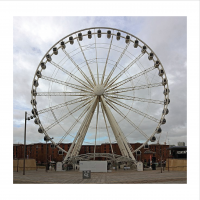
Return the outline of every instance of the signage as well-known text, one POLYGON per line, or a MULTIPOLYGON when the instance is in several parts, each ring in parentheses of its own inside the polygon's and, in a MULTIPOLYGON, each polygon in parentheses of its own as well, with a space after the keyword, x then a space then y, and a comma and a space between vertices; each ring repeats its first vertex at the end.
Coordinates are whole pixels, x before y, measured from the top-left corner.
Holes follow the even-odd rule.
POLYGON ((138 163, 137 161, 137 171, 143 171, 143 163, 139 161, 138 163))
POLYGON ((62 162, 57 162, 56 165, 56 171, 63 171, 62 168, 62 162))
POLYGON ((82 172, 83 174, 83 179, 90 179, 91 177, 91 170, 87 170, 82 172))
POLYGON ((177 151, 177 154, 186 154, 188 152, 186 151, 177 151))

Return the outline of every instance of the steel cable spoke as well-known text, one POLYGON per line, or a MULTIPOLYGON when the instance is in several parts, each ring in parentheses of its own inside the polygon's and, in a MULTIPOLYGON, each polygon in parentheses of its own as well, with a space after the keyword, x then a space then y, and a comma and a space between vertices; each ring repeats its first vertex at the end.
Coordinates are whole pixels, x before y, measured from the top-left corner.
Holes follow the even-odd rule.
POLYGON ((96 54, 96 58, 97 72, 97 82, 99 85, 99 77, 98 66, 97 57, 97 53, 96 40, 96 35, 94 33, 95 43, 95 48, 96 54))
POLYGON ((69 59, 79 71, 85 79, 90 85, 91 87, 95 87, 94 86, 93 84, 90 80, 81 69, 72 58, 66 51, 65 49, 62 49, 63 51, 69 59))
POLYGON ((73 74, 69 72, 65 69, 60 66, 56 63, 52 61, 50 61, 50 63, 62 71, 68 75, 81 84, 90 90, 92 90, 90 86, 91 85, 89 85, 85 82, 73 74))
POLYGON ((71 100, 67 102, 62 103, 48 108, 43 109, 38 111, 38 114, 41 114, 52 110, 61 108, 65 106, 71 105, 77 103, 88 100, 89 99, 91 99, 91 97, 87 97, 89 96, 85 97, 81 97, 76 99, 71 100))
POLYGON ((120 99, 131 100, 150 103, 160 104, 164 105, 164 101, 149 99, 135 97, 123 95, 115 94, 111 94, 107 95, 104 96, 106 96, 120 99))
POLYGON ((121 102, 116 99, 110 98, 111 97, 107 98, 105 99, 107 99, 114 103, 118 105, 134 112, 151 120, 155 122, 159 123, 160 121, 152 116, 149 115, 145 113, 134 108, 127 105, 122 102, 121 102))
POLYGON ((114 66, 106 79, 104 83, 104 87, 106 87, 108 82, 109 81, 117 66, 121 59, 125 53, 130 43, 128 43, 122 52, 120 56, 114 66))
POLYGON ((63 142, 64 139, 68 136, 71 131, 81 119, 89 109, 91 105, 91 101, 76 120, 74 123, 65 134, 60 140, 58 143, 58 145, 63 142))
POLYGON ((106 101, 108 104, 109 105, 120 115, 125 119, 136 129, 147 139, 150 138, 138 127, 128 118, 113 104, 110 100, 106 99, 106 101))
MULTIPOLYGON (((58 122, 58 120, 54 112, 53 111, 52 109, 51 112, 56 122, 57 120, 58 122)), ((62 127, 60 123, 58 123, 61 128, 64 132, 66 132, 64 128, 62 127)), ((70 133, 69 135, 73 137, 70 133)), ((58 145, 60 144, 55 144, 58 145)))
POLYGON ((103 83, 105 74, 108 61, 108 60, 110 53, 111 48, 113 39, 113 34, 112 36, 109 48, 107 56, 105 65, 102 77, 101 82, 101 86, 103 83))
POLYGON ((82 48, 78 39, 77 40, 78 43, 84 58, 88 68, 93 81, 94 85, 96 85, 96 82, 92 72, 86 58, 83 50, 82 49, 82 48))
POLYGON ((37 92, 37 96, 93 96, 95 95, 91 92, 37 92))
POLYGON ((128 82, 132 81, 132 80, 137 78, 144 74, 149 72, 155 69, 154 65, 153 67, 151 67, 141 72, 140 72, 137 74, 127 78, 128 79, 124 79, 123 81, 118 82, 113 85, 111 85, 113 86, 109 88, 105 91, 109 91, 114 89, 118 87, 127 83, 128 82))
POLYGON ((145 53, 142 53, 136 58, 125 68, 117 75, 109 82, 107 88, 111 87, 111 85, 115 82, 129 69, 130 69, 130 67, 138 61, 144 54, 145 53))
POLYGON ((73 109, 63 116, 53 123, 47 127, 46 126, 45 131, 48 131, 49 130, 56 125, 68 117, 72 114, 76 112, 82 108, 83 107, 87 105, 91 100, 89 100, 87 101, 82 103, 78 106, 73 109))
POLYGON ((74 84, 58 80, 59 79, 56 79, 42 75, 41 77, 42 79, 54 82, 60 84, 71 87, 72 88, 83 91, 87 92, 91 92, 89 91, 84 87, 74 84))
POLYGON ((136 86, 132 87, 128 87, 124 88, 114 89, 110 92, 107 92, 107 94, 111 94, 120 93, 136 90, 145 89, 155 87, 162 86, 164 85, 160 82, 161 83, 156 83, 145 85, 136 86))

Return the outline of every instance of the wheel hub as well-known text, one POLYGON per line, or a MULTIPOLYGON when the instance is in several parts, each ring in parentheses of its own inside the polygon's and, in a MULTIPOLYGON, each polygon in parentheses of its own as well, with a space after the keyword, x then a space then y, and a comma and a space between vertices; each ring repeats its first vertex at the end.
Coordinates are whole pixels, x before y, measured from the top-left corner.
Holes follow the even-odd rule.
POLYGON ((98 84, 98 86, 97 84, 94 88, 94 91, 95 95, 99 96, 103 94, 105 90, 103 85, 98 84))

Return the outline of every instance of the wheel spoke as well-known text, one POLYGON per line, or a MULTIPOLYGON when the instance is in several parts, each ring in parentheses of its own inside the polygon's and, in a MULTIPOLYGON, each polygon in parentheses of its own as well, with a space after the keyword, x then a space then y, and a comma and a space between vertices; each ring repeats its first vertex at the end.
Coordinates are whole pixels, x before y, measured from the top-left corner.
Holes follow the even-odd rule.
POLYGON ((89 85, 85 82, 73 74, 69 72, 65 69, 60 66, 56 63, 52 61, 50 63, 62 71, 68 75, 81 84, 90 90, 92 90, 90 86, 91 85, 89 85))
POLYGON ((72 157, 72 151, 73 151, 75 147, 75 143, 78 143, 76 142, 78 138, 79 136, 80 138, 80 134, 82 130, 85 126, 88 119, 89 115, 90 114, 94 103, 96 98, 95 97, 89 105, 89 108, 85 117, 75 137, 68 151, 66 156, 65 157, 63 161, 64 163, 68 158, 72 157))
POLYGON ((108 61, 108 60, 110 53, 111 48, 113 39, 113 34, 112 36, 109 48, 106 61, 103 73, 101 81, 101 86, 103 83, 105 74, 108 61))
POLYGON ((93 81, 94 85, 96 85, 96 82, 93 74, 88 63, 83 50, 78 39, 77 40, 77 41, 81 50, 86 63, 88 68, 93 81))
POLYGON ((79 154, 82 144, 84 140, 89 127, 95 111, 97 104, 97 99, 95 99, 95 101, 92 107, 92 109, 90 113, 89 114, 89 118, 87 122, 87 123, 84 128, 81 132, 79 139, 78 138, 77 142, 76 149, 75 147, 72 153, 72 156, 77 156, 79 154))
POLYGON ((104 83, 104 87, 106 87, 108 82, 110 79, 115 70, 121 59, 125 53, 130 43, 128 43, 122 52, 116 63, 109 74, 104 83))
POLYGON ((93 96, 93 93, 89 92, 37 92, 37 96, 93 96))
POLYGON ((150 99, 141 98, 129 96, 116 94, 108 94, 110 95, 106 95, 106 96, 120 99, 131 100, 150 103, 160 104, 164 105, 164 102, 162 101, 150 99))
POLYGON ((71 131, 81 119, 89 109, 91 105, 91 101, 76 120, 74 123, 65 134, 60 140, 58 143, 58 145, 63 142, 64 139, 68 136, 71 131))
MULTIPOLYGON (((51 112, 56 122, 58 120, 54 112, 53 111, 52 109, 51 112)), ((61 129, 65 132, 67 132, 65 130, 60 123, 58 123, 61 129)), ((69 135, 73 137, 70 133, 69 135)), ((58 145, 60 144, 55 144, 58 145)))
POLYGON ((41 78, 45 80, 46 80, 60 84, 71 87, 72 88, 83 91, 87 92, 91 92, 89 91, 84 87, 74 84, 58 80, 59 79, 56 79, 42 75, 41 78))
POLYGON ((63 161, 63 162, 67 160, 70 157, 72 157, 79 153, 77 152, 79 151, 84 139, 89 126, 93 115, 96 107, 97 100, 96 96, 92 101, 89 109, 80 127, 72 144, 71 145, 69 150, 66 156, 63 161))
POLYGON ((101 101, 103 104, 103 108, 107 116, 108 120, 110 124, 114 134, 117 142, 119 146, 121 152, 123 156, 132 158, 134 161, 135 159, 132 153, 132 148, 130 144, 127 141, 125 137, 123 132, 121 130, 113 115, 110 110, 103 96, 101 96, 101 101))
POLYGON ((97 53, 96 40, 96 34, 94 34, 95 42, 95 48, 96 54, 96 58, 97 72, 97 82, 99 85, 99 77, 98 66, 97 57, 97 53))
POLYGON ((143 112, 131 107, 126 104, 124 104, 124 103, 119 101, 116 99, 113 100, 112 98, 105 98, 107 99, 114 103, 118 105, 134 112, 149 119, 158 123, 160 122, 160 121, 152 116, 149 115, 143 112))
POLYGON ((96 127, 95 140, 94 153, 94 161, 95 159, 96 145, 97 131, 98 124, 99 110, 99 99, 98 97, 97 106, 97 110, 96 123, 96 127))
POLYGON ((62 49, 63 51, 69 59, 79 71, 85 79, 90 85, 91 87, 95 87, 94 86, 93 84, 90 80, 81 69, 72 58, 66 51, 65 49, 62 49))
POLYGON ((103 115, 104 120, 106 127, 107 132, 109 139, 111 149, 113 157, 114 158, 115 158, 113 149, 111 141, 109 132, 108 127, 106 120, 104 111, 102 103, 101 102, 101 107, 103 115))
POLYGON ((163 86, 162 83, 155 83, 151 84, 143 85, 131 87, 122 88, 110 90, 111 92, 106 93, 108 94, 113 94, 126 92, 136 90, 145 89, 154 87, 163 86))
POLYGON ((79 102, 85 101, 91 99, 91 97, 79 97, 81 98, 74 99, 67 102, 62 103, 48 108, 43 109, 38 111, 38 114, 41 114, 52 110, 61 108, 65 106, 71 105, 79 102))
POLYGON ((49 130, 56 125, 68 117, 72 114, 76 112, 81 109, 81 108, 85 106, 92 101, 90 100, 87 101, 82 103, 78 106, 73 109, 69 112, 57 120, 53 123, 47 127, 46 126, 45 131, 48 131, 49 130))
MULTIPOLYGON (((127 121, 136 129, 147 139, 150 138, 138 127, 128 118, 115 106, 112 102, 107 99, 106 100, 106 101, 108 104, 109 105, 120 115, 127 121)), ((132 151, 133 153, 133 150, 132 151)))
POLYGON ((126 79, 124 79, 124 80, 117 83, 113 85, 112 86, 112 87, 107 89, 107 91, 113 90, 114 89, 122 85, 123 85, 128 82, 132 81, 132 80, 137 78, 144 74, 149 72, 155 69, 154 65, 153 67, 151 67, 141 72, 140 72, 137 74, 126 79))
POLYGON ((107 88, 108 88, 115 82, 129 69, 130 69, 130 67, 138 61, 144 54, 142 53, 136 58, 125 68, 116 76, 109 82, 107 88))

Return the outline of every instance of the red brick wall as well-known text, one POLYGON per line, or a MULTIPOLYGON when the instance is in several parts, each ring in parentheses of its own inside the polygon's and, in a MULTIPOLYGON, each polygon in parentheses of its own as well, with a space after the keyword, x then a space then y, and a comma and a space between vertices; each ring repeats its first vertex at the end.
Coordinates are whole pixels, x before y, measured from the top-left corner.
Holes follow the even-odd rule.
MULTIPOLYGON (((26 150, 27 148, 26 155, 30 158, 36 159, 37 162, 46 163, 46 143, 38 143, 30 145, 26 145, 26 150)), ((162 154, 162 159, 165 160, 168 158, 168 153, 170 152, 166 149, 169 148, 169 145, 161 145, 151 144, 153 145, 149 145, 149 150, 155 152, 155 156, 157 160, 157 163, 160 159, 160 158, 162 154)), ((58 152, 58 148, 51 148, 51 144, 47 144, 48 150, 47 148, 48 154, 48 160, 54 161, 59 162, 57 161, 62 161, 66 154, 67 153, 63 153, 63 155, 59 155, 58 152)), ((23 143, 18 145, 13 145, 13 158, 17 158, 19 159, 24 157, 24 147, 23 143)), ((104 143, 106 144, 96 145, 96 153, 112 153, 111 148, 109 143, 104 143)), ((82 145, 81 149, 79 154, 94 153, 94 145, 82 145)), ((148 161, 150 154, 146 154, 144 153, 147 149, 142 148, 141 150, 140 148, 141 154, 141 156, 137 156, 134 152, 134 156, 139 162, 139 160, 144 161, 145 159, 148 161)), ((113 152, 118 155, 121 155, 119 148, 117 143, 113 143, 115 144, 112 144, 113 152)), ((60 147, 67 151, 69 150, 71 144, 60 144, 60 147)), ((133 143, 135 144, 131 144, 131 145, 134 151, 136 149, 142 145, 141 143, 133 143)), ((96 159, 106 160, 106 158, 98 158, 96 159)), ((154 155, 152 154, 151 154, 152 157, 154 155)))

